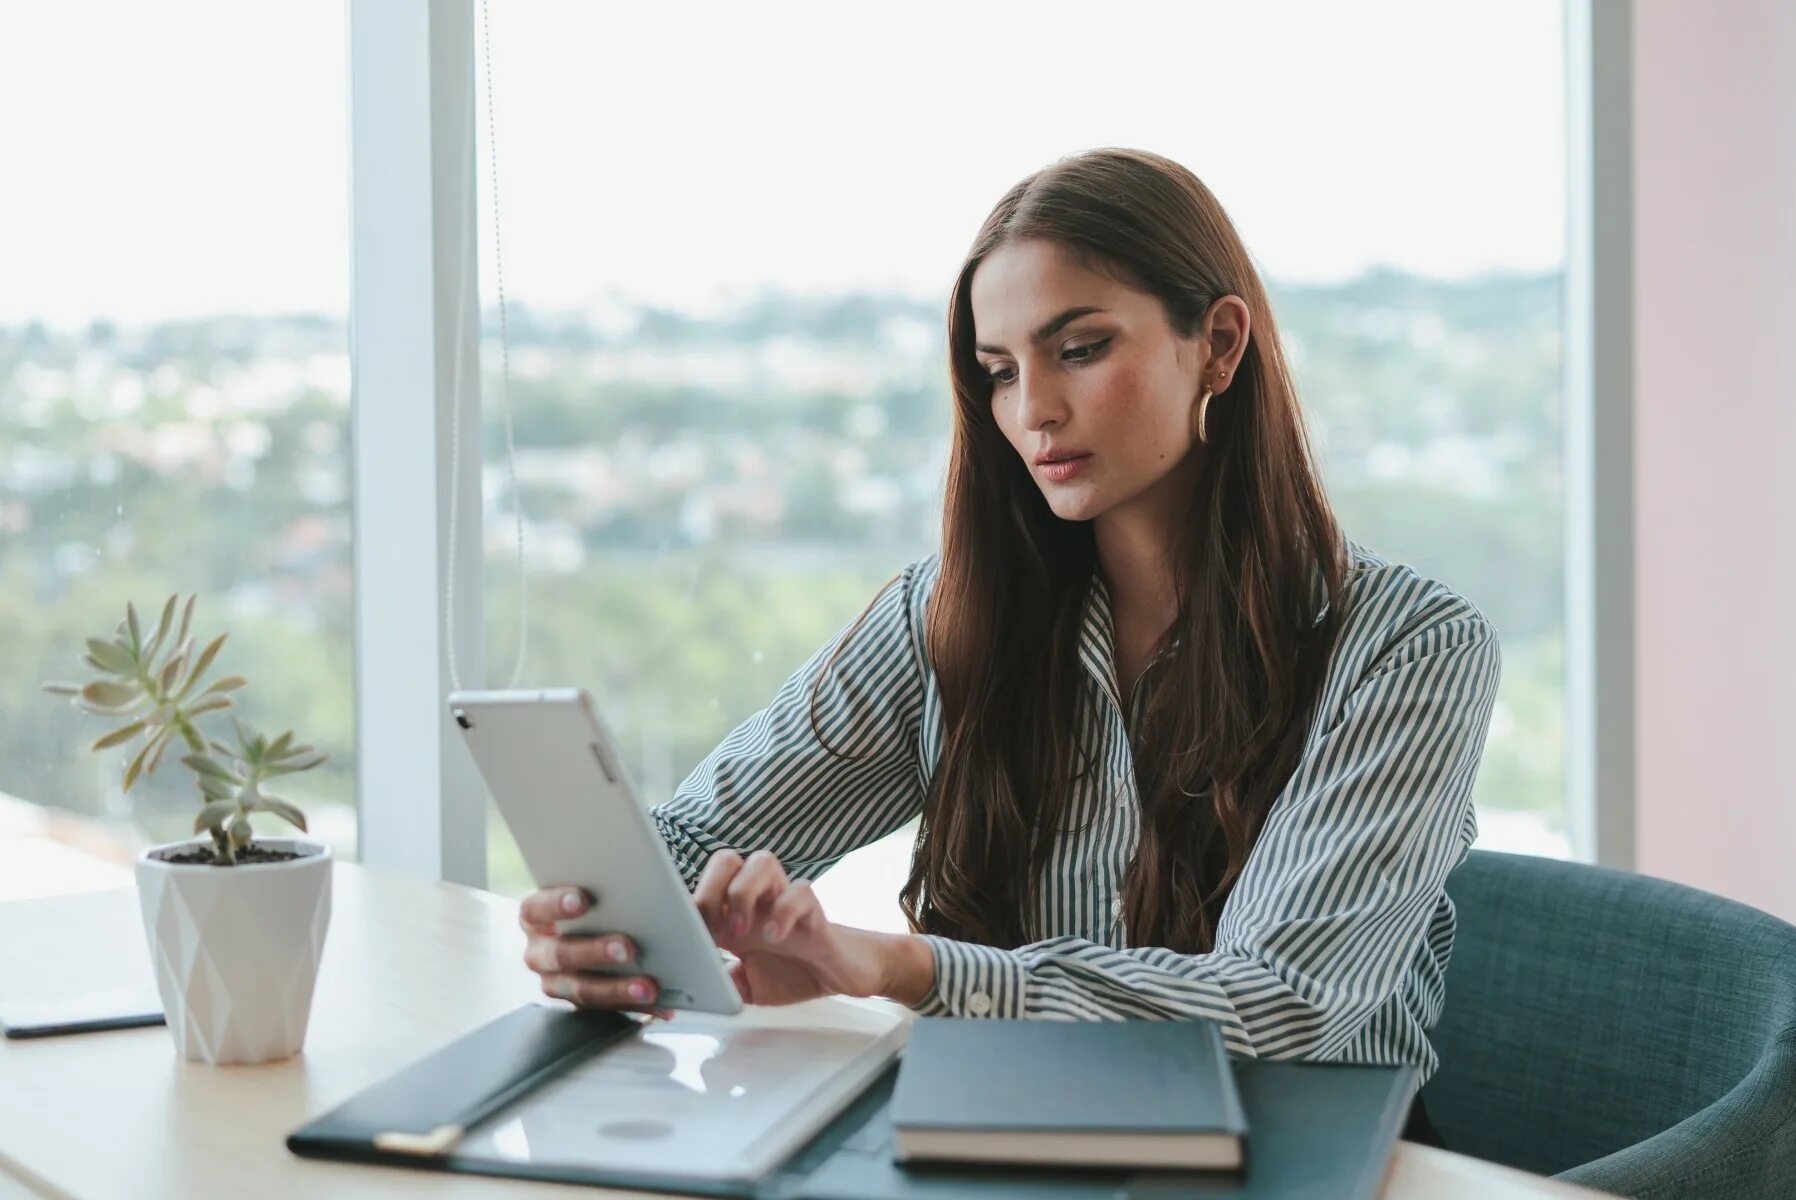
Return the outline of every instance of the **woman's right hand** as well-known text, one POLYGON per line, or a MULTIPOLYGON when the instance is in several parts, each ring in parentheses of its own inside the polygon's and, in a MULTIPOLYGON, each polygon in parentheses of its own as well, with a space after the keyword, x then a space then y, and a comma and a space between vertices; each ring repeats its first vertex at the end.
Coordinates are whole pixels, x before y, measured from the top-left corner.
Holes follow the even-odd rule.
POLYGON ((641 1011, 664 1017, 672 1016, 669 1010, 652 1007, 658 988, 654 978, 637 974, 599 975, 588 973, 592 968, 617 967, 634 961, 636 951, 629 937, 619 934, 559 934, 554 922, 580 916, 590 907, 590 898, 578 887, 543 888, 525 897, 520 906, 520 923, 527 936, 524 963, 540 976, 543 994, 570 1001, 578 1007, 641 1011))

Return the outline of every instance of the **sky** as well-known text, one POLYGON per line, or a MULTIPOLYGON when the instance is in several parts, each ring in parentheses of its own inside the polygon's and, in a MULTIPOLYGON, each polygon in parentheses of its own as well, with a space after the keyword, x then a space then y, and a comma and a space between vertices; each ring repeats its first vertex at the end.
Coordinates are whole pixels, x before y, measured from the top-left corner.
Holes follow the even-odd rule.
MULTIPOLYGON (((1015 181, 1065 155, 1106 144, 1152 149, 1189 167, 1222 202, 1262 272, 1278 282, 1334 282, 1380 264, 1446 278, 1558 267, 1564 251, 1564 42, 1561 0, 1162 2, 802 3, 615 3, 596 0, 485 0, 497 141, 488 145, 484 73, 479 76, 483 300, 495 302, 489 157, 496 149, 506 298, 553 310, 597 306, 611 295, 711 312, 756 289, 891 288, 942 300, 988 209, 1015 181)), ((226 313, 346 312, 349 279, 347 5, 333 0, 60 0, 9 11, 0 52, 0 323, 140 322, 226 313)))

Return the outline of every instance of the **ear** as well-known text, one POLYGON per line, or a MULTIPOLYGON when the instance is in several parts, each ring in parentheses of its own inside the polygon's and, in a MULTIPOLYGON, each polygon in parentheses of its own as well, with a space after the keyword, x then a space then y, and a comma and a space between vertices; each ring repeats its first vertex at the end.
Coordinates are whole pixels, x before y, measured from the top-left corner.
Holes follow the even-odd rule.
POLYGON ((1246 303, 1239 296, 1227 295, 1217 299, 1206 312, 1203 331, 1209 342, 1212 357, 1204 366, 1197 395, 1201 397, 1201 389, 1207 383, 1220 395, 1238 375, 1239 362, 1245 353, 1251 329, 1251 317, 1246 303), (1228 374, 1217 381, 1218 370, 1226 370, 1228 374))

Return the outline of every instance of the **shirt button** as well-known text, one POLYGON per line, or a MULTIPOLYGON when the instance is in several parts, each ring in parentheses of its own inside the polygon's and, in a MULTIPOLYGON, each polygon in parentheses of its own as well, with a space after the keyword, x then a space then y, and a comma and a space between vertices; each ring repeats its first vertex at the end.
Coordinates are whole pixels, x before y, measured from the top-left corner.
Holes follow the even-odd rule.
POLYGON ((983 1016, 990 1012, 992 1005, 990 997, 982 991, 975 991, 969 996, 968 1003, 969 1011, 976 1016, 983 1016))
POLYGON ((1119 896, 1112 899, 1110 906, 1110 910, 1113 916, 1121 916, 1124 909, 1124 900, 1119 896))

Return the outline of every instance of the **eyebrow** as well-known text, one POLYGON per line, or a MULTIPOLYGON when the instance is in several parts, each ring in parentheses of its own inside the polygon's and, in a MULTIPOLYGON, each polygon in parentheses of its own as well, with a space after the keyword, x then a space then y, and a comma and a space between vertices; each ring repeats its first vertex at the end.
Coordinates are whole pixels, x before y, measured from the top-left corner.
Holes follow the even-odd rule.
MULTIPOLYGON (((1109 310, 1094 306, 1077 306, 1066 310, 1045 323, 1032 333, 1030 339, 1032 345, 1039 345, 1070 322, 1080 317, 1096 313, 1104 313, 1109 310)), ((976 346, 976 351, 984 353, 1005 353, 1004 347, 981 343, 976 346)))

